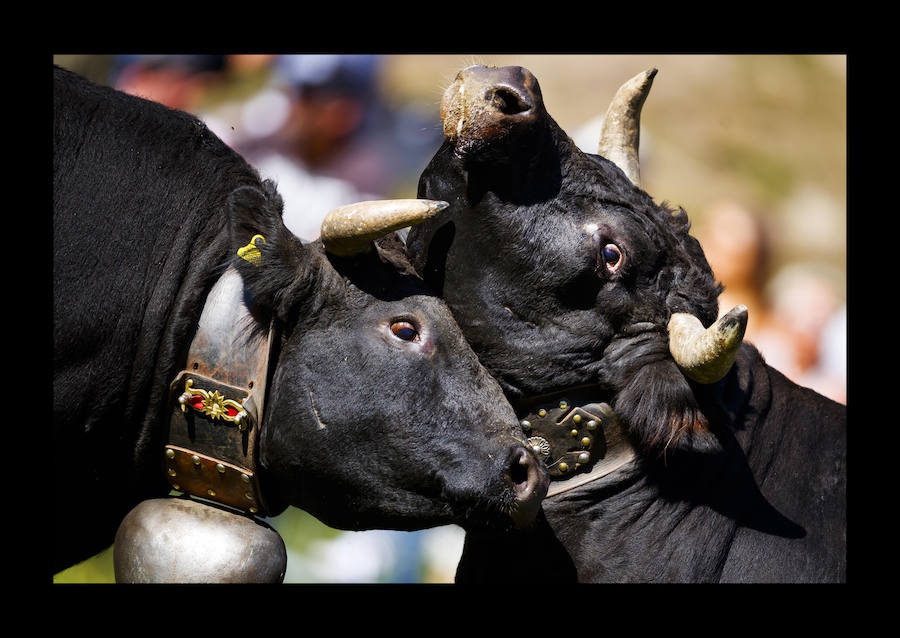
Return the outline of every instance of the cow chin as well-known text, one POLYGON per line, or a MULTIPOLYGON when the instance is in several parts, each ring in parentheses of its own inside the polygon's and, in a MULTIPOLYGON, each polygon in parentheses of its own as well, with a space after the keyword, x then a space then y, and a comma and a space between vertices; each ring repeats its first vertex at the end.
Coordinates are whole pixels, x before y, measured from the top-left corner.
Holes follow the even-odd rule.
POLYGON ((466 529, 493 530, 507 530, 517 527, 511 514, 516 510, 516 499, 513 489, 499 499, 477 498, 468 493, 456 493, 447 490, 426 494, 385 486, 383 490, 351 493, 344 489, 332 489, 323 487, 315 495, 306 492, 296 505, 329 526, 338 529, 356 531, 375 529, 389 529, 410 531, 452 524, 456 524, 466 529), (335 507, 335 503, 341 503, 341 507, 335 507))

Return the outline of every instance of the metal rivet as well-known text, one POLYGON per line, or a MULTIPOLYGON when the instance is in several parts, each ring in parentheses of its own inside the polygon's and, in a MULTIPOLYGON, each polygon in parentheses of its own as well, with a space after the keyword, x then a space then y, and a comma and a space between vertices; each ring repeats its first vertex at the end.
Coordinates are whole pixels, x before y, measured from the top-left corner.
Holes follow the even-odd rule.
POLYGON ((558 469, 562 472, 567 472, 568 470, 568 466, 567 464, 563 462, 558 465, 558 469))
POLYGON ((171 459, 175 457, 175 451, 171 449, 167 449, 165 453, 165 454, 167 458, 171 459))
POLYGON ((544 409, 540 409, 538 412, 538 416, 543 417, 545 417, 547 413, 548 412, 544 409))
POLYGON ((249 500, 253 501, 254 499, 254 495, 250 492, 246 492, 245 495, 245 497, 249 500))
POLYGON ((586 426, 588 430, 593 430, 597 428, 599 424, 596 420, 592 419, 587 422, 586 426))
POLYGON ((573 416, 572 421, 577 424, 581 422, 582 418, 581 415, 576 414, 576 415, 573 416))
POLYGON ((249 483, 250 481, 250 477, 246 474, 242 473, 241 476, 241 480, 246 483, 249 483))
POLYGON ((564 400, 559 402, 559 408, 561 409, 565 409, 569 406, 568 405, 567 401, 564 400))
POLYGON ((196 465, 200 465, 200 460, 199 456, 195 455, 193 455, 191 459, 193 464, 196 465))
POLYGON ((207 490, 207 494, 210 496, 216 496, 216 493, 214 489, 211 488, 207 490))
POLYGON ((225 472, 225 468, 223 464, 219 463, 216 466, 216 468, 219 473, 223 473, 225 472))
POLYGON ((571 436, 576 437, 577 437, 579 433, 577 429, 572 429, 570 432, 571 436))
POLYGON ((170 468, 167 473, 171 476, 176 476, 176 472, 175 470, 170 468))
POLYGON ((590 446, 592 441, 589 437, 583 437, 581 441, 581 443, 584 447, 588 447, 590 446))
POLYGON ((175 490, 181 490, 180 485, 176 483, 173 483, 172 486, 175 490))
POLYGON ((587 464, 590 459, 590 455, 586 452, 584 452, 578 455, 578 462, 582 464, 587 464))
POLYGON ((527 420, 522 420, 520 423, 521 428, 526 432, 531 430, 531 423, 527 420))
POLYGON ((250 506, 248 510, 252 513, 257 513, 258 509, 256 506, 250 506))

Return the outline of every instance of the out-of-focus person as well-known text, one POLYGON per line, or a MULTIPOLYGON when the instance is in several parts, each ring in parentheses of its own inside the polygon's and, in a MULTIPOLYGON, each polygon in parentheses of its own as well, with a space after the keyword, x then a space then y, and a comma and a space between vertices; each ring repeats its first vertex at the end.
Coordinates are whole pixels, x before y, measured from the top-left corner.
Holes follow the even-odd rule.
POLYGON ((767 360, 791 379, 839 402, 846 403, 846 322, 845 305, 839 290, 839 274, 822 264, 800 262, 788 265, 777 273, 766 286, 766 296, 773 322, 784 336, 779 344, 780 352, 789 354, 793 368, 783 370, 774 360, 774 346, 761 341, 760 348, 767 360))
POLYGON ((744 303, 750 310, 750 319, 747 329, 747 338, 752 341, 752 336, 765 328, 768 320, 768 309, 763 296, 763 291, 770 269, 770 243, 767 230, 760 216, 742 204, 731 201, 722 201, 713 205, 705 212, 695 234, 718 281, 725 286, 719 298, 720 314, 724 314, 736 305, 744 303))
MULTIPOLYGON (((771 248, 768 229, 761 216, 739 202, 727 201, 710 206, 696 230, 696 236, 718 281, 725 285, 719 300, 720 315, 742 303, 749 308, 749 318, 745 339, 757 347, 768 363, 794 381, 841 402, 846 402, 845 369, 840 365, 823 366, 823 353, 835 351, 832 345, 821 340, 840 337, 840 323, 826 337, 825 324, 840 311, 841 297, 836 276, 823 267, 812 264, 790 264, 773 275, 770 271, 771 248)), ((831 353, 829 361, 836 360, 831 353)))
POLYGON ((110 84, 121 91, 160 103, 171 108, 187 111, 195 114, 204 108, 207 94, 223 81, 227 62, 225 55, 175 54, 155 55, 121 55, 116 57, 110 75, 110 84))
POLYGON ((244 104, 233 135, 224 141, 231 144, 267 177, 275 180, 285 201, 285 224, 299 237, 310 240, 318 237, 321 219, 333 207, 358 201, 391 197, 415 197, 414 182, 410 176, 416 175, 439 144, 438 130, 386 104, 380 93, 380 73, 383 57, 375 55, 298 54, 276 56, 272 64, 272 84, 244 104), (413 187, 403 193, 397 189, 412 181, 413 187))

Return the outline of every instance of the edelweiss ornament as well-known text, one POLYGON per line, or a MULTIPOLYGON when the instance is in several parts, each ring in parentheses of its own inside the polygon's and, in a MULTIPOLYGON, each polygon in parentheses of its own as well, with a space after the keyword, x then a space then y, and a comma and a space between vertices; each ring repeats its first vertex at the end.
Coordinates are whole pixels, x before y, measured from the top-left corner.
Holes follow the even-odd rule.
POLYGON ((198 388, 192 388, 194 379, 188 378, 185 382, 185 390, 178 400, 183 413, 189 407, 208 416, 214 420, 221 419, 235 423, 241 431, 245 429, 247 413, 243 408, 242 404, 234 400, 226 398, 216 390, 210 391, 198 388))

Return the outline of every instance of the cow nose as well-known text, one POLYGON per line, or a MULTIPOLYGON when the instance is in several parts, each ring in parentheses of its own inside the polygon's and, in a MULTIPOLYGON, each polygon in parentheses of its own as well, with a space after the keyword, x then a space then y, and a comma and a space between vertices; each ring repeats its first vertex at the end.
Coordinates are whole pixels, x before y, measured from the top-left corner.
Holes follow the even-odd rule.
POLYGON ((512 453, 509 468, 509 477, 514 486, 515 494, 515 506, 510 515, 516 528, 528 527, 536 518, 540 505, 548 490, 549 480, 545 467, 531 452, 523 446, 517 446, 512 453))
POLYGON ((501 83, 487 89, 484 98, 487 103, 501 115, 510 116, 528 116, 535 106, 534 96, 522 85, 512 85, 501 83))
POLYGON ((542 105, 541 91, 536 78, 526 69, 514 66, 494 67, 473 66, 459 72, 453 84, 445 91, 442 101, 442 119, 445 136, 452 142, 462 144, 479 142, 484 143, 503 140, 529 130, 539 117, 542 105))

